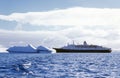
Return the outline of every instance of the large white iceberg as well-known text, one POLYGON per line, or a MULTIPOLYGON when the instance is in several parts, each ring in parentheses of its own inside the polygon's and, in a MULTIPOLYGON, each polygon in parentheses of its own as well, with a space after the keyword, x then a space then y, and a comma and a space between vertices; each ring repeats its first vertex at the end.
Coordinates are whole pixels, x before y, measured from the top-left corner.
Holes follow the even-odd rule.
POLYGON ((10 53, 52 53, 52 49, 42 46, 40 46, 36 48, 31 45, 27 45, 29 46, 15 46, 11 47, 8 49, 6 50, 10 53))
POLYGON ((29 46, 15 46, 11 47, 8 49, 7 50, 8 52, 13 53, 37 53, 36 48, 31 45, 27 45, 29 46))

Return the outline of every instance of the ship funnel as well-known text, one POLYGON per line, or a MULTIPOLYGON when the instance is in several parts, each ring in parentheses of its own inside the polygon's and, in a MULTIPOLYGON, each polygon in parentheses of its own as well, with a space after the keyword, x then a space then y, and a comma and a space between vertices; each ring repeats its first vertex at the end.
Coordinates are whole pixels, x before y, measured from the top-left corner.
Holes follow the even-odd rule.
POLYGON ((85 40, 83 44, 86 45, 87 45, 87 42, 85 40))

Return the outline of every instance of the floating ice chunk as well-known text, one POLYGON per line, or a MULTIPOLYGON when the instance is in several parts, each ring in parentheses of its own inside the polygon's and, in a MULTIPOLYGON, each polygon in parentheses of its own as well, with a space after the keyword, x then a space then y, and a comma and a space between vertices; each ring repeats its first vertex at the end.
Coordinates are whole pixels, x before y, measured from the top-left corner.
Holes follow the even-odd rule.
POLYGON ((23 64, 22 64, 25 69, 29 68, 31 66, 31 62, 23 64))

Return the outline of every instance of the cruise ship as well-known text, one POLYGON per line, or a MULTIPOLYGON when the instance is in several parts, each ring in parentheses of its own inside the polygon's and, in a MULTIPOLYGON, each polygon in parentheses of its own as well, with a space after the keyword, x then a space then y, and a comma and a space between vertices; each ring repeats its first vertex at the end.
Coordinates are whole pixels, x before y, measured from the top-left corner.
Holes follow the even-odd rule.
POLYGON ((109 48, 101 46, 95 45, 90 45, 86 43, 88 42, 84 41, 83 44, 79 45, 75 45, 73 41, 73 44, 69 44, 66 46, 59 48, 52 48, 56 50, 56 53, 111 53, 112 49, 111 51, 111 48, 109 48))

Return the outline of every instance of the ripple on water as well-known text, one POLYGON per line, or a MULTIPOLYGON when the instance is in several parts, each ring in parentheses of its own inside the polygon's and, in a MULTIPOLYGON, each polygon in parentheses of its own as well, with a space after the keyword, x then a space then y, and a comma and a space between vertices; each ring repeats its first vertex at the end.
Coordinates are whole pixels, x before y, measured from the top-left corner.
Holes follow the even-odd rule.
POLYGON ((32 78, 52 78, 107 78, 114 77, 112 78, 120 77, 120 60, 118 60, 120 56, 120 54, 84 54, 42 54, 19 54, 3 54, 5 55, 0 54, 0 59, 3 59, 1 60, 0 61, 0 78, 4 77, 9 78, 27 78, 25 77, 32 78), (20 65, 23 66, 24 67, 21 67, 20 66, 20 65), (29 67, 26 66, 28 65, 30 65, 29 67), (25 66, 23 65, 27 65, 25 66), (23 68, 26 67, 27 68, 23 68))

